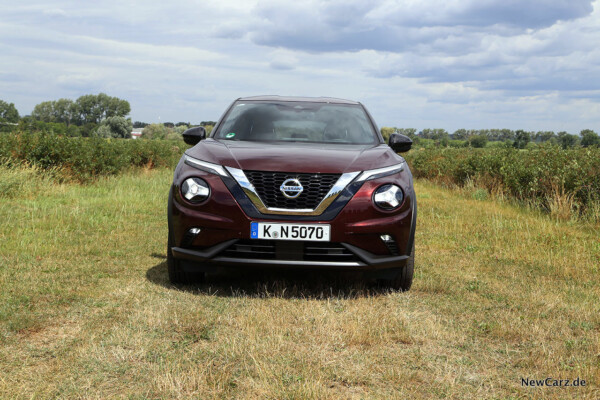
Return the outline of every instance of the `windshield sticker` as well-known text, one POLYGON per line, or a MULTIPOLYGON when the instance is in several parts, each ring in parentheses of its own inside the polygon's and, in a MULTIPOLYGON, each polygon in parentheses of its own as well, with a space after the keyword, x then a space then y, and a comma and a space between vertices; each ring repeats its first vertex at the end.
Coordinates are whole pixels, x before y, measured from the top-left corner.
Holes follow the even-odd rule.
POLYGON ((226 135, 225 137, 227 138, 227 139, 235 137, 236 134, 232 132, 227 134, 226 135))

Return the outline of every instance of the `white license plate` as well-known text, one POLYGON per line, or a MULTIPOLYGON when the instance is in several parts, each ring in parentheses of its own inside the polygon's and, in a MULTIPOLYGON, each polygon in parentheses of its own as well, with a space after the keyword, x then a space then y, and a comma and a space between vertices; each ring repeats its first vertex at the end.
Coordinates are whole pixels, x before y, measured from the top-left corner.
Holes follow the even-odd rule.
POLYGON ((330 241, 330 225, 322 224, 298 224, 276 223, 251 222, 251 239, 291 240, 316 241, 330 241))

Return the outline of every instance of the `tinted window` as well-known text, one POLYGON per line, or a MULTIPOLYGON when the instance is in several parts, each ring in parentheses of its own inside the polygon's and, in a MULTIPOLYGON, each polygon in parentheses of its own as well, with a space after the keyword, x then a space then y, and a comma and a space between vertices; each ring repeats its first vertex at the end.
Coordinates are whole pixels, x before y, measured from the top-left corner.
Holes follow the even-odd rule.
POLYGON ((217 139, 230 140, 261 141, 298 141, 328 143, 368 144, 376 143, 377 136, 362 106, 358 105, 299 102, 244 102, 240 101, 235 103, 213 137, 217 139))

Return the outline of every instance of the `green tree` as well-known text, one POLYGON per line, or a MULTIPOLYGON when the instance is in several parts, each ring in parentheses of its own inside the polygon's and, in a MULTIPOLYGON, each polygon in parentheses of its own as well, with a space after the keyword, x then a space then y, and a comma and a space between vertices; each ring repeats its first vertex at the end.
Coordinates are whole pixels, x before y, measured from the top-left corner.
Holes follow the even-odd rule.
POLYGON ((515 140, 513 144, 513 147, 518 149, 522 149, 526 148, 527 144, 531 141, 531 137, 530 133, 522 130, 517 130, 515 133, 515 140))
POLYGON ((90 94, 81 96, 75 101, 68 99, 61 99, 54 101, 45 101, 35 106, 32 115, 35 119, 45 122, 61 122, 67 125, 74 124, 80 126, 88 124, 99 124, 105 119, 112 117, 126 117, 130 112, 130 105, 127 101, 101 93, 97 95, 90 94))
POLYGON ((586 129, 581 131, 581 133, 580 133, 582 137, 581 141, 581 145, 584 147, 596 146, 600 146, 600 137, 597 133, 592 130, 588 129, 586 129))
POLYGON ((46 101, 36 105, 31 114, 33 118, 43 122, 59 122, 64 123, 68 126, 78 122, 78 106, 70 99, 61 98, 55 101, 46 101))
POLYGON ((114 117, 109 117, 102 121, 101 126, 96 130, 96 135, 101 137, 122 138, 131 138, 132 125, 131 120, 126 118, 117 116, 112 116, 114 117))
POLYGON ((0 99, 0 122, 17 123, 19 122, 19 115, 18 111, 14 105, 14 103, 8 103, 0 99))
POLYGON ((500 129, 490 129, 488 132, 487 136, 489 141, 499 141, 503 140, 504 134, 504 130, 500 129))
POLYGON ((546 142, 556 137, 555 133, 552 131, 540 131, 535 134, 535 141, 538 142, 546 142))
POLYGON ((439 129, 425 129, 421 132, 421 136, 425 139, 431 139, 439 141, 444 139, 448 139, 449 137, 448 133, 446 130, 437 128, 439 129))
POLYGON ((396 128, 396 133, 404 135, 412 139, 414 139, 416 136, 416 131, 418 131, 414 128, 396 128))
POLYGON ((52 101, 46 101, 36 105, 32 111, 31 116, 35 119, 44 122, 54 122, 54 107, 52 101))
POLYGON ((563 131, 562 131, 557 134, 557 140, 559 145, 564 149, 570 148, 576 146, 579 140, 579 138, 575 135, 568 134, 567 132, 563 131))
POLYGON ((480 135, 476 135, 469 137, 468 142, 471 147, 478 148, 484 148, 486 145, 488 141, 488 136, 484 134, 478 134, 480 135))
POLYGON ((500 129, 498 135, 499 139, 498 140, 505 142, 511 140, 509 141, 513 141, 515 138, 515 132, 509 129, 500 129))
POLYGON ((143 129, 141 138, 146 139, 165 139, 169 133, 169 129, 162 124, 153 123, 153 124, 148 125, 143 129))
POLYGON ((185 130, 189 129, 190 128, 186 125, 176 125, 176 127, 172 130, 176 133, 180 135, 182 135, 185 130))
POLYGON ((456 140, 464 140, 468 139, 468 134, 466 129, 462 128, 457 130, 452 134, 452 138, 456 140))
MULTIPOLYGON (((416 131, 418 131, 414 128, 407 128, 387 127, 382 127, 380 130, 384 140, 387 143, 391 134, 395 133, 399 134, 404 135, 414 140, 416 136, 416 131)), ((208 131, 207 129, 207 133, 208 135, 208 131)), ((209 124, 207 127, 210 126, 209 124)))
POLYGON ((62 98, 53 102, 53 111, 56 122, 63 122, 68 126, 76 122, 77 117, 78 113, 77 106, 73 101, 69 99, 62 98))
POLYGON ((380 130, 383 138, 386 143, 389 141, 389 137, 392 136, 390 135, 396 132, 396 128, 394 127, 382 127, 380 130))
POLYGON ((97 95, 93 95, 93 94, 80 96, 75 102, 77 106, 78 116, 78 121, 80 124, 91 123, 99 123, 104 119, 112 117, 126 117, 130 112, 130 107, 129 102, 101 93, 97 95))

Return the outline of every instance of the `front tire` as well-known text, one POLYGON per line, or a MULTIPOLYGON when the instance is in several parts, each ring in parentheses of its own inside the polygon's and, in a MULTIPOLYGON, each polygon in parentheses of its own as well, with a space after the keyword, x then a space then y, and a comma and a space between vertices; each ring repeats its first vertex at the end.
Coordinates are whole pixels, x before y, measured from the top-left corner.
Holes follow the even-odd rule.
POLYGON ((412 284, 414 271, 415 247, 413 242, 411 253, 406 263, 406 265, 398 270, 396 276, 390 279, 383 280, 384 285, 395 290, 405 291, 409 290, 412 284))

